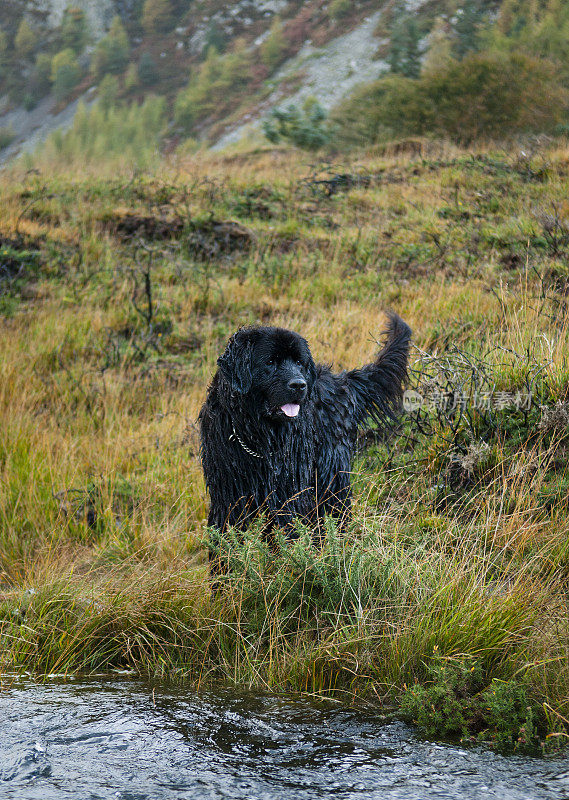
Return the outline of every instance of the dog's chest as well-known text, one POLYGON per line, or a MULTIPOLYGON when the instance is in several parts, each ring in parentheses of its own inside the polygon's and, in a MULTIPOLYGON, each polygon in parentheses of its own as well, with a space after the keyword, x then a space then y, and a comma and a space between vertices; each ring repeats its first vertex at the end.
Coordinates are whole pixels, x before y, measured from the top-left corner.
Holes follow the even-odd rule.
POLYGON ((287 435, 275 438, 270 458, 263 465, 264 470, 263 481, 267 483, 278 498, 284 501, 289 501, 297 496, 303 495, 310 491, 313 482, 314 468, 314 443, 312 431, 304 429, 287 431, 287 435))

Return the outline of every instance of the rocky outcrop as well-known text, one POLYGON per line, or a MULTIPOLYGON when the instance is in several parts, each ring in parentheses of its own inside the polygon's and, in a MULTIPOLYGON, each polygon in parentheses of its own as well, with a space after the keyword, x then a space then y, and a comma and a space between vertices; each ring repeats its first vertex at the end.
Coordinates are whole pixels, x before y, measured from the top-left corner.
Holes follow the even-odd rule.
POLYGON ((65 10, 70 4, 75 7, 83 9, 85 13, 91 36, 95 40, 102 37, 109 27, 112 19, 117 13, 122 17, 127 17, 133 9, 136 0, 73 0, 72 4, 69 0, 30 0, 22 3, 26 12, 36 20, 41 19, 46 28, 50 30, 57 28, 60 24, 65 10))

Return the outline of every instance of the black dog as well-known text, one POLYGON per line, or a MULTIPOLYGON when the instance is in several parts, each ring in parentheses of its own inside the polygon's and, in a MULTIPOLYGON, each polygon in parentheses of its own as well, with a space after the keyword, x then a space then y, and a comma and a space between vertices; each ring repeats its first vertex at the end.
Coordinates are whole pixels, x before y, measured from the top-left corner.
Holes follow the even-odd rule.
POLYGON ((242 328, 233 335, 218 362, 219 368, 213 379, 200 414, 202 464, 211 500, 208 524, 222 533, 228 525, 244 529, 260 512, 267 516, 267 531, 276 526, 292 533, 292 520, 298 517, 314 527, 325 514, 341 518, 348 513, 351 503, 350 474, 358 427, 370 418, 382 425, 394 418, 400 408, 411 330, 396 314, 390 314, 386 343, 373 362, 359 369, 333 374, 329 367, 314 363, 306 340, 292 331, 270 327, 242 328))

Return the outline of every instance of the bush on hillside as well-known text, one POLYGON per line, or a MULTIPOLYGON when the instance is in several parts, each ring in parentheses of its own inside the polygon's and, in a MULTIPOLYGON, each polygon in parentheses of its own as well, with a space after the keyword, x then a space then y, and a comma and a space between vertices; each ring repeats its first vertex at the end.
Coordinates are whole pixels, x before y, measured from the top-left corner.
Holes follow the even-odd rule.
POLYGON ((453 48, 450 27, 442 17, 438 17, 435 22, 429 34, 428 41, 428 49, 422 61, 421 70, 423 74, 431 73, 447 69, 453 60, 452 52, 453 48))
POLYGON ((300 110, 296 105, 291 105, 286 109, 273 109, 269 118, 263 121, 263 131, 266 137, 273 143, 277 143, 283 140, 303 149, 315 151, 329 143, 331 138, 331 130, 327 123, 327 114, 319 103, 313 98, 308 98, 300 110))
POLYGON ((475 54, 467 57, 461 62, 451 62, 446 67, 424 74, 418 81, 392 75, 363 87, 334 111, 333 118, 338 127, 338 142, 342 147, 371 144, 399 136, 433 134, 447 136, 460 143, 468 143, 478 138, 497 138, 518 133, 553 130, 566 117, 569 107, 568 93, 560 84, 556 69, 551 63, 521 54, 501 55, 475 54))

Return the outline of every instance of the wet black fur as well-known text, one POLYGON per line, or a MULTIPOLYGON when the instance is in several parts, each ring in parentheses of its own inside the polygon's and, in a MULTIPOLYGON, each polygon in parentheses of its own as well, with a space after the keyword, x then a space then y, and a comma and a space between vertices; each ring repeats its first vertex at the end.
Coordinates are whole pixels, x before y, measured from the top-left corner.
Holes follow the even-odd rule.
POLYGON ((267 515, 267 531, 276 526, 291 531, 293 518, 300 518, 315 526, 325 514, 340 518, 349 513, 351 503, 350 474, 358 429, 368 418, 382 425, 394 419, 400 407, 409 349, 410 329, 397 315, 391 313, 385 343, 373 362, 361 368, 334 374, 328 366, 314 364, 306 339, 291 331, 269 327, 242 328, 233 335, 218 362, 218 366, 199 416, 202 464, 211 500, 208 524, 222 533, 228 525, 244 529, 261 511, 267 515), (281 404, 300 403, 298 417, 288 418, 280 409, 281 404))

